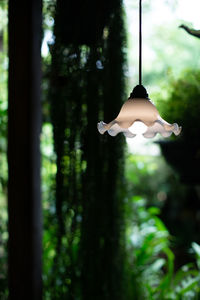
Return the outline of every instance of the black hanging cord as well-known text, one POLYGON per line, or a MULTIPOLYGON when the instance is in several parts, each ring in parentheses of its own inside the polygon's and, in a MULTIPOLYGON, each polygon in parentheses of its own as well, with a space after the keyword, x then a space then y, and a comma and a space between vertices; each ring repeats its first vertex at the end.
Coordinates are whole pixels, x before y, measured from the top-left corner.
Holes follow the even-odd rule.
POLYGON ((142 83, 142 0, 139 0, 139 85, 143 84, 142 83))
POLYGON ((148 94, 146 90, 142 84, 142 0, 139 0, 139 85, 136 86, 131 93, 129 99, 140 98, 144 98, 148 99, 148 94))

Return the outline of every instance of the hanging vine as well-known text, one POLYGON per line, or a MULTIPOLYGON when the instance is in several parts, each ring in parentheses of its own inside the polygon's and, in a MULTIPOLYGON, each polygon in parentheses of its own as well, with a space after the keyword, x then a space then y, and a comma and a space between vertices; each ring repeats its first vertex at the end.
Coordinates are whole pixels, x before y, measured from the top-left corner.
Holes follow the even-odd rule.
POLYGON ((54 235, 54 243, 55 253, 48 288, 53 299, 100 299, 124 299, 122 290, 123 278, 123 194, 124 187, 123 170, 123 137, 119 135, 116 139, 99 135, 96 125, 103 114, 105 120, 114 117, 121 106, 124 93, 124 77, 123 70, 125 59, 124 51, 125 36, 123 26, 123 12, 121 1, 111 1, 108 6, 106 1, 100 2, 97 11, 92 1, 88 1, 88 15, 82 15, 73 22, 75 9, 72 1, 67 4, 61 0, 56 3, 54 31, 55 40, 51 48, 51 63, 49 67, 49 90, 48 95, 53 133, 57 167, 54 192, 55 198, 54 235), (96 18, 100 20, 99 26, 96 22, 96 18), (83 18, 87 24, 82 24, 83 18), (102 14, 100 19, 99 10, 102 14), (82 35, 78 34, 81 29, 82 35), (94 24, 93 28, 89 24, 94 24))

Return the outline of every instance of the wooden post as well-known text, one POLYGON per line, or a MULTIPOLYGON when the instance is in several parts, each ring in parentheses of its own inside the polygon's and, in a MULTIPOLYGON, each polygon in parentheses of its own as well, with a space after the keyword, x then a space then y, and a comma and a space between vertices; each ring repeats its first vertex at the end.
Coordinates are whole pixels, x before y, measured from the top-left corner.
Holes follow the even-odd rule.
POLYGON ((29 1, 25 0, 18 1, 14 0, 9 0, 9 78, 8 85, 9 93, 8 116, 8 206, 9 219, 8 224, 9 233, 8 256, 9 294, 9 299, 32 300, 40 300, 42 296, 41 253, 41 234, 42 230, 41 213, 40 168, 40 141, 41 119, 41 101, 40 94, 41 72, 41 56, 42 0, 29 1))

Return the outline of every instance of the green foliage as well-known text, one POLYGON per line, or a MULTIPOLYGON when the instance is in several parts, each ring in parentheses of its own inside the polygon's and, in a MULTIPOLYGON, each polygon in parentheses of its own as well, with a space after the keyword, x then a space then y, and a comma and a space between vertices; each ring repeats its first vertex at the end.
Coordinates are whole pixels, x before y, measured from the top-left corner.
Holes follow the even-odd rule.
POLYGON ((200 84, 199 86, 200 78, 200 71, 191 69, 183 71, 178 79, 171 78, 170 83, 167 88, 167 93, 165 95, 157 97, 161 99, 158 104, 158 107, 161 112, 162 116, 171 123, 176 121, 178 124, 182 124, 183 128, 182 136, 186 139, 194 140, 198 141, 199 133, 199 123, 200 107, 199 103, 200 95, 200 84))
POLYGON ((183 300, 198 299, 200 288, 200 277, 199 273, 200 253, 200 246, 195 243, 191 244, 196 256, 197 266, 194 264, 188 264, 183 266, 177 271, 175 271, 174 262, 174 255, 170 248, 170 242, 171 238, 167 229, 159 217, 160 210, 155 207, 146 208, 146 201, 138 196, 136 196, 127 202, 127 208, 132 207, 132 218, 127 225, 127 246, 129 265, 129 270, 131 274, 131 281, 133 288, 132 292, 134 299, 168 300, 179 299, 183 300))
POLYGON ((145 198, 148 197, 148 203, 150 203, 162 207, 167 198, 167 195, 170 189, 170 185, 168 180, 166 179, 173 175, 173 180, 175 181, 177 180, 175 174, 172 173, 170 168, 166 164, 162 156, 139 155, 135 155, 128 153, 126 158, 127 162, 125 172, 126 177, 127 181, 127 192, 129 196, 135 194, 145 198))
POLYGON ((187 35, 184 31, 179 28, 180 21, 176 20, 175 21, 155 27, 152 35, 150 40, 151 42, 150 46, 156 54, 154 59, 146 62, 147 66, 144 75, 144 82, 147 82, 147 84, 159 86, 164 82, 170 84, 170 76, 178 76, 184 70, 182 69, 191 68, 197 72, 200 66, 199 61, 199 42, 198 40, 187 35), (181 52, 181 55, 178 54, 181 52))
POLYGON ((4 300, 7 299, 8 295, 7 267, 7 242, 8 238, 7 223, 8 216, 7 215, 7 168, 7 155, 6 157, 7 149, 7 74, 8 63, 7 52, 7 1, 3 1, 3 3, 0 3, 0 171, 1 169, 0 176, 0 264, 1 268, 0 275, 0 299, 4 300))

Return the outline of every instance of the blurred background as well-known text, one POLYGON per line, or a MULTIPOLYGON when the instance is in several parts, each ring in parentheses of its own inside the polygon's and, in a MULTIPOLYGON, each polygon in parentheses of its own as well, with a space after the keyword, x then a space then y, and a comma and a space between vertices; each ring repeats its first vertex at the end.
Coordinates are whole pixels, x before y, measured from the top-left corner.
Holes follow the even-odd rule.
MULTIPOLYGON (((43 299, 103 300, 200 299, 200 178, 199 174, 200 164, 200 39, 178 27, 183 24, 196 30, 200 38, 200 3, 196 0, 143 1, 143 83, 163 118, 171 123, 176 122, 183 127, 181 135, 163 140, 160 135, 149 141, 140 136, 133 139, 126 139, 120 135, 114 138, 106 134, 101 136, 97 130, 97 122, 101 120, 107 122, 115 118, 122 104, 128 97, 133 87, 138 84, 138 0, 86 1, 43 0, 43 35, 41 51, 42 57, 42 121, 41 144, 42 169, 43 250, 42 254, 43 266, 43 299)), ((8 41, 8 1, 0 1, 0 267, 0 300, 8 299, 8 281, 7 244, 8 240, 7 187, 7 173, 8 41)))

